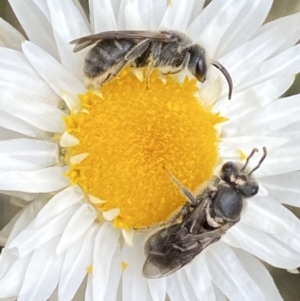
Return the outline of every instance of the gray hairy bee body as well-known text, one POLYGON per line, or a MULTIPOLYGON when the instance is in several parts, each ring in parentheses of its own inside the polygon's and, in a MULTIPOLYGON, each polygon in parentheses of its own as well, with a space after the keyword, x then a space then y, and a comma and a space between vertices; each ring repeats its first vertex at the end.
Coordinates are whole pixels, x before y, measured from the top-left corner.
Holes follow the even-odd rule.
MULTIPOLYGON (((70 43, 75 44, 74 52, 77 52, 88 46, 94 45, 87 54, 84 64, 84 72, 87 77, 91 79, 97 79, 98 83, 102 84, 112 79, 127 65, 134 67, 148 67, 146 77, 148 78, 152 69, 157 67, 165 74, 177 73, 186 68, 201 82, 205 81, 207 76, 208 66, 205 49, 201 45, 193 44, 192 40, 182 33, 175 31, 161 31, 157 32, 145 31, 134 31, 126 30, 124 31, 109 31, 77 39, 70 43)), ((231 98, 232 90, 232 80, 226 69, 218 62, 212 61, 211 64, 220 70, 227 80, 229 87, 229 99, 231 98)))
POLYGON ((267 155, 265 146, 263 150, 264 153, 257 166, 250 171, 247 168, 249 160, 258 149, 253 149, 244 166, 230 161, 223 164, 219 178, 215 175, 204 190, 199 194, 196 197, 171 174, 169 174, 174 183, 180 188, 182 192, 188 200, 180 212, 173 220, 170 225, 160 230, 148 238, 144 248, 146 259, 143 268, 143 275, 148 278, 157 278, 169 275, 173 273, 188 263, 208 246, 218 241, 226 231, 239 221, 243 207, 243 202, 245 198, 250 198, 257 194, 259 185, 252 176, 253 172, 258 169, 267 155), (181 215, 183 219, 177 223, 177 217, 181 215))

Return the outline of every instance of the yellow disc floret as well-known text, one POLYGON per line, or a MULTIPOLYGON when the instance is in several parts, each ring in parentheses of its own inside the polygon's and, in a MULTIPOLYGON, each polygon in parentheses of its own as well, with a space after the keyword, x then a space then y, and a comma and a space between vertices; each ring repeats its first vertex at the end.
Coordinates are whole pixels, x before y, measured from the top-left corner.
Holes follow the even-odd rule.
POLYGON ((205 109, 195 95, 197 91, 196 81, 187 79, 182 84, 167 76, 163 82, 154 71, 148 82, 138 80, 130 70, 124 70, 117 78, 103 86, 100 93, 96 91, 91 91, 80 97, 83 109, 78 113, 72 113, 66 120, 68 132, 80 140, 80 144, 68 150, 69 156, 73 156, 84 153, 89 155, 77 165, 70 164, 71 169, 69 175, 74 183, 78 184, 88 194, 105 201, 104 203, 94 204, 100 211, 108 211, 116 208, 120 209, 118 216, 114 220, 115 226, 126 229, 131 228, 137 229, 164 222, 185 203, 185 199, 172 181, 166 169, 172 173, 179 181, 192 190, 210 178, 218 159, 218 153, 217 149, 218 137, 213 125, 224 121, 224 118, 205 109))

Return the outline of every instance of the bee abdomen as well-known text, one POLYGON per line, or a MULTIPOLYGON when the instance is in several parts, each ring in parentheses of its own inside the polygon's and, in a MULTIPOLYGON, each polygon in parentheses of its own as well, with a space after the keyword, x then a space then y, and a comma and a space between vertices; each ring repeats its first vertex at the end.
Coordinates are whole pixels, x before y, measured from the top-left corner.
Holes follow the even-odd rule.
POLYGON ((111 69, 114 66, 122 61, 128 52, 136 43, 133 39, 120 39, 116 41, 115 39, 104 39, 98 43, 92 48, 91 48, 86 57, 84 67, 84 72, 88 78, 95 78, 102 75, 106 71, 111 69))

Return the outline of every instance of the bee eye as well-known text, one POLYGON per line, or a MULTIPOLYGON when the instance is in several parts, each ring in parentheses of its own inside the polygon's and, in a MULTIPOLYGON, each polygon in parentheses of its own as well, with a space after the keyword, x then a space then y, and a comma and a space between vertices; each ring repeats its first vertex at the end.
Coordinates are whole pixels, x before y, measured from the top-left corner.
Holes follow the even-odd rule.
POLYGON ((197 62, 195 71, 195 75, 198 80, 202 82, 204 82, 206 79, 207 71, 207 67, 206 63, 204 59, 200 58, 197 62))
POLYGON ((260 187, 257 186, 253 187, 252 192, 252 196, 256 195, 258 192, 259 188, 260 187))

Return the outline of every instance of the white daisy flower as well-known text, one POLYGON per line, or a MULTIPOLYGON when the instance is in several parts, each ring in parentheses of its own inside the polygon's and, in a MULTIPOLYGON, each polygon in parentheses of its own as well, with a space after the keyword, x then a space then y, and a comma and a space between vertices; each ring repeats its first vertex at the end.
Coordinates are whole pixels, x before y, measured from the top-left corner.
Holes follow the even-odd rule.
MULTIPOLYGON (((144 1, 132 0, 90 0, 90 22, 76 0, 10 0, 11 5, 28 37, 28 41, 5 21, 0 21, 0 138, 0 189, 2 193, 25 200, 28 204, 16 218, 1 231, 1 241, 6 243, 0 257, 0 300, 37 301, 55 300, 72 301, 78 290, 84 292, 80 300, 165 300, 167 295, 171 301, 194 300, 282 300, 268 272, 257 258, 277 267, 291 270, 300 266, 300 221, 281 204, 300 207, 298 182, 300 178, 300 95, 280 97, 292 85, 296 73, 300 72, 300 45, 293 46, 300 38, 300 15, 296 14, 262 25, 272 5, 272 0, 214 0, 204 9, 201 0, 144 1), (140 274, 145 260, 144 249, 145 241, 158 223, 166 223, 186 201, 163 168, 164 166, 192 191, 218 173, 223 162, 244 160, 254 147, 261 150, 264 145, 269 152, 267 158, 255 173, 260 185, 259 194, 246 200, 240 221, 222 236, 220 241, 209 246, 191 262, 170 276, 147 280, 140 274), (82 71, 87 48, 74 54, 71 40, 103 31, 128 30, 179 30, 206 49, 208 60, 216 60, 226 67, 233 80, 233 99, 227 100, 228 85, 218 70, 210 67, 206 83, 198 83, 188 71, 166 76, 155 70, 147 81, 137 70, 124 68, 115 79, 101 87, 88 87, 82 71)), ((261 155, 256 154, 249 164, 254 168, 261 155)))

